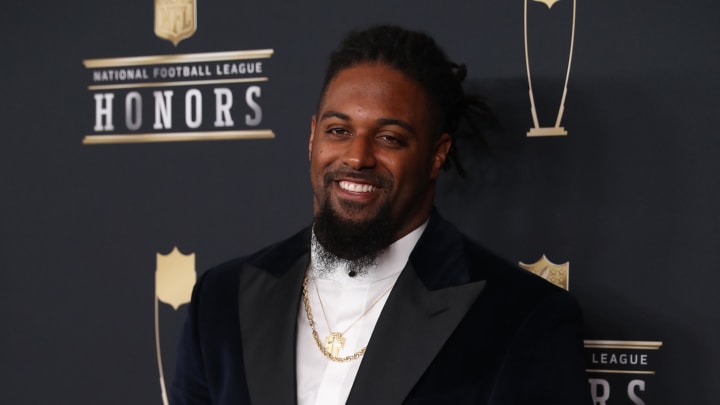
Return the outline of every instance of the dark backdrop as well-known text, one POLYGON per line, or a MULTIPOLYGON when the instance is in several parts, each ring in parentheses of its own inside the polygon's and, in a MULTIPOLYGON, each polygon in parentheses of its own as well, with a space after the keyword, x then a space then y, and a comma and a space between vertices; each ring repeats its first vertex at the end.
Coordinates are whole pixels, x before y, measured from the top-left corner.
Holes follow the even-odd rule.
MULTIPOLYGON (((720 229, 720 140, 717 117, 720 104, 720 5, 708 0, 678 1, 578 2, 574 52, 562 125, 569 132, 567 137, 527 138, 532 123, 524 51, 523 1, 430 1, 310 2, 198 0, 196 33, 176 46, 154 35, 152 1, 114 0, 72 3, 43 0, 5 4, 0 15, 0 172, 2 195, 0 204, 0 402, 10 404, 161 404, 154 327, 156 253, 167 254, 176 246, 185 254, 195 253, 198 272, 227 259, 250 252, 297 230, 312 219, 306 150, 310 122, 328 54, 348 29, 389 21, 433 34, 454 60, 468 64, 467 86, 490 97, 501 124, 488 134, 491 154, 472 144, 462 145, 461 155, 470 173, 465 181, 449 172, 442 179, 436 205, 468 235, 515 262, 533 263, 545 254, 556 263, 570 262, 570 289, 586 311, 587 339, 662 342, 645 374, 597 374, 612 386, 607 404, 629 403, 626 382, 639 377, 646 385, 637 395, 649 404, 712 404, 717 398, 716 381, 720 380, 720 300, 717 295, 720 229), (262 128, 274 131, 275 139, 194 142, 82 145, 83 137, 93 132, 95 108, 86 59, 228 51, 274 49, 263 74, 269 79, 262 84, 262 128)), ((565 76, 572 7, 570 0, 561 0, 550 8, 532 0, 528 6, 531 67, 541 125, 553 125, 565 76)), ((161 303, 159 312, 166 379, 171 379, 174 341, 184 312, 161 303)))

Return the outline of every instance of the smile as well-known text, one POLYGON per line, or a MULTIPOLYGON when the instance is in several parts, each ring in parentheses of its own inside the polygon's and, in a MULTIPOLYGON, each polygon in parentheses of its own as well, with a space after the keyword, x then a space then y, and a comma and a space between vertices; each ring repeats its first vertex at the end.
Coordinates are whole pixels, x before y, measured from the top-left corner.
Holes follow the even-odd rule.
POLYGON ((353 192, 363 193, 367 193, 375 191, 377 187, 367 184, 361 184, 348 181, 339 181, 339 187, 343 190, 353 192))

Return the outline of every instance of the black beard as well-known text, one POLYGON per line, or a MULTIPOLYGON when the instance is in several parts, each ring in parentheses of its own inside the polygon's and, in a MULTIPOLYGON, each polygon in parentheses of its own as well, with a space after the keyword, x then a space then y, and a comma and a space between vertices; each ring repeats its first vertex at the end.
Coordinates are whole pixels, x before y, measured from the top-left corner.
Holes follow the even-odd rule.
POLYGON ((367 268, 374 264, 376 257, 392 243, 392 229, 390 216, 390 207, 387 202, 382 205, 377 214, 373 218, 363 221, 352 221, 341 218, 326 199, 314 219, 314 232, 317 240, 322 246, 321 252, 325 252, 328 257, 319 257, 321 261, 329 264, 341 259, 348 262, 350 272, 362 273, 366 272, 367 268))

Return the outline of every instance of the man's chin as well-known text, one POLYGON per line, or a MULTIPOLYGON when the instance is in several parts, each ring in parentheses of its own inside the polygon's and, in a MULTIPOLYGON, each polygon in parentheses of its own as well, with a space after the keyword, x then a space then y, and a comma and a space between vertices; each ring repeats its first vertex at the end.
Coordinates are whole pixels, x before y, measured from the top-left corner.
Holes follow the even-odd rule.
POLYGON ((341 258, 348 260, 355 260, 365 257, 373 257, 380 251, 387 247, 391 241, 391 230, 389 208, 386 204, 378 208, 364 204, 360 206, 354 203, 350 204, 343 202, 337 204, 326 201, 315 217, 315 232, 319 242, 330 252, 341 258))
POLYGON ((361 224, 370 223, 378 216, 375 214, 353 212, 355 213, 344 213, 341 211, 336 211, 336 215, 337 219, 345 223, 350 224, 361 224))
POLYGON ((382 209, 382 205, 377 203, 367 202, 362 202, 338 199, 331 206, 331 208, 337 217, 346 221, 353 222, 362 222, 371 221, 378 217, 382 209))

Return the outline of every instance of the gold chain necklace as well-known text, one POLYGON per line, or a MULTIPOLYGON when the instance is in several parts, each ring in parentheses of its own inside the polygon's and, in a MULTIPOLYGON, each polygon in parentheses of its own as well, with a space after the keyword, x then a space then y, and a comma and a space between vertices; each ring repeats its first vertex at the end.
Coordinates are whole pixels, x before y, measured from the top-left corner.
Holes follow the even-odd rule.
MULTIPOLYGON (((348 362, 359 358, 365 354, 366 346, 363 347, 358 351, 351 355, 343 357, 339 357, 339 351, 344 347, 345 339, 344 335, 357 321, 363 317, 392 289, 392 285, 382 294, 376 300, 366 311, 357 318, 342 332, 332 332, 327 336, 323 345, 316 330, 308 295, 308 285, 309 279, 306 274, 303 284, 303 300, 308 321, 311 328, 312 334, 316 344, 324 356, 333 361, 338 362, 348 362)), ((315 285, 322 311, 329 329, 330 327, 321 298, 317 289, 317 283, 315 285)))

